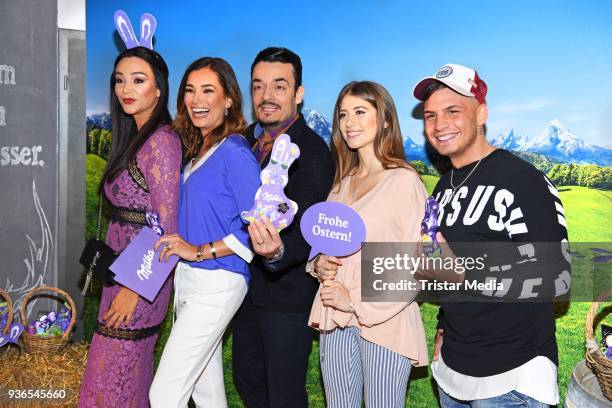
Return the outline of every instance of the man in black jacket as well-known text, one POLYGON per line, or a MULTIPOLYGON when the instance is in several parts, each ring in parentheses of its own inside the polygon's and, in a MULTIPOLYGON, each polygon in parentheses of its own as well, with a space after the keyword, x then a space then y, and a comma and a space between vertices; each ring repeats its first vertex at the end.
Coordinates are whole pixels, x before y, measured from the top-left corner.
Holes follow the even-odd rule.
POLYGON ((298 211, 292 223, 278 235, 271 224, 256 221, 249 227, 254 251, 261 256, 254 258, 251 264, 251 280, 248 293, 233 322, 233 367, 234 383, 247 407, 308 407, 305 383, 312 336, 312 331, 307 324, 310 311, 318 285, 317 281, 304 271, 310 248, 301 234, 299 226, 302 214, 310 206, 327 198, 334 175, 334 168, 329 149, 321 138, 308 127, 298 108, 302 102, 304 91, 301 81, 302 66, 299 56, 287 49, 274 47, 261 50, 251 66, 252 102, 257 122, 249 127, 246 135, 262 168, 267 166, 274 139, 285 132, 300 149, 300 156, 289 168, 289 180, 285 190, 286 196, 298 204, 298 211))
POLYGON ((505 249, 516 243, 520 253, 514 253, 514 262, 498 263, 499 257, 491 256, 485 260, 485 270, 480 276, 503 283, 502 290, 476 290, 466 301, 441 304, 431 372, 439 385, 440 403, 443 408, 494 407, 519 406, 540 408, 558 403, 557 369, 558 361, 553 304, 551 300, 568 292, 570 279, 569 264, 562 250, 567 240, 566 220, 558 192, 543 173, 506 150, 496 148, 488 143, 485 132, 488 109, 486 103, 487 86, 474 69, 456 64, 449 64, 440 68, 435 75, 421 80, 414 88, 413 95, 424 103, 424 128, 428 141, 438 153, 449 158, 453 168, 441 177, 432 194, 440 204, 439 230, 454 250, 468 247, 454 244, 470 243, 478 254, 484 244, 504 244, 505 249))

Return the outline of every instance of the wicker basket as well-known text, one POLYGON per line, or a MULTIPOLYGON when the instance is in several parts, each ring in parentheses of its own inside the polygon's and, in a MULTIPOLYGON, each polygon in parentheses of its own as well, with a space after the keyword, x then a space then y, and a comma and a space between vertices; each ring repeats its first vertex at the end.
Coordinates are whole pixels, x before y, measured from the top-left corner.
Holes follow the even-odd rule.
POLYGON ((0 333, 5 335, 8 331, 12 323, 14 315, 13 308, 13 304, 10 297, 8 293, 1 289, 0 290, 0 298, 3 298, 6 302, 7 303, 8 315, 7 321, 5 327, 0 327, 0 333))
POLYGON ((605 299, 609 299, 612 294, 612 291, 608 291, 591 304, 586 320, 585 334, 586 340, 586 361, 595 374, 601 387, 603 394, 608 400, 612 401, 612 360, 609 360, 602 352, 599 344, 594 338, 594 321, 598 311, 599 306, 605 299))
POLYGON ((66 331, 63 335, 47 336, 34 335, 23 331, 22 338, 26 351, 30 353, 43 353, 52 354, 61 351, 68 342, 71 331, 76 321, 76 307, 74 301, 66 292, 54 287, 43 286, 34 288, 27 293, 22 302, 20 309, 20 316, 22 324, 26 325, 26 308, 31 298, 44 292, 52 292, 67 300, 71 309, 71 319, 66 331))

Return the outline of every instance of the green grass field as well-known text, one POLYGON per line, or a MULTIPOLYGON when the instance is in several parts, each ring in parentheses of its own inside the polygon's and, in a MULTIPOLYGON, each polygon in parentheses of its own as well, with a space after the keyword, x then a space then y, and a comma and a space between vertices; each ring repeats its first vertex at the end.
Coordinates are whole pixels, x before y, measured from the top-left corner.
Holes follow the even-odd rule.
MULTIPOLYGON (((612 241, 612 227, 608 221, 612 212, 612 192, 580 187, 571 186, 560 188, 569 228, 571 242, 605 242, 612 241)), ((559 347, 560 364, 559 369, 559 386, 563 400, 566 392, 568 380, 575 365, 584 358, 584 325, 589 303, 574 302, 569 304, 559 304, 557 308, 557 336, 559 347)), ((434 383, 429 368, 412 369, 408 395, 407 407, 427 408, 438 406, 434 383)), ((104 160, 94 155, 87 155, 87 237, 95 236, 98 198, 96 188, 105 164, 104 160)), ((318 358, 318 341, 314 341, 312 349, 307 382, 310 407, 325 407, 325 402, 321 382, 318 358)), ((231 336, 228 336, 224 346, 224 358, 226 389, 229 407, 243 407, 232 382, 231 363, 231 336)), ((99 287, 95 287, 93 292, 86 297, 84 317, 85 331, 85 340, 90 341, 98 311, 99 287)), ((430 304, 423 304, 420 309, 425 326, 430 350, 436 323, 437 306, 430 304)), ((157 362, 171 328, 171 313, 168 313, 162 335, 156 349, 157 362)), ((427 189, 430 193, 439 178, 432 176, 422 176, 427 189)))
POLYGON ((565 209, 567 221, 568 221, 570 242, 607 242, 612 241, 612 225, 610 221, 612 214, 612 191, 592 189, 586 187, 572 186, 565 186, 559 188, 561 199, 565 209))

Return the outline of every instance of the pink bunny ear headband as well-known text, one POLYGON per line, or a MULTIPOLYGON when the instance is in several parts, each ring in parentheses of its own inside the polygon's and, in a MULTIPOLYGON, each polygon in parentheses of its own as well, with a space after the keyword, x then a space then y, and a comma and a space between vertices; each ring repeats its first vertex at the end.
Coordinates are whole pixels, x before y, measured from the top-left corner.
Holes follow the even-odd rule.
POLYGON ((133 27, 127 14, 122 10, 117 10, 114 14, 114 20, 115 26, 127 49, 134 48, 140 46, 153 50, 153 46, 152 42, 157 23, 155 17, 148 13, 142 14, 140 21, 140 37, 137 41, 133 27))

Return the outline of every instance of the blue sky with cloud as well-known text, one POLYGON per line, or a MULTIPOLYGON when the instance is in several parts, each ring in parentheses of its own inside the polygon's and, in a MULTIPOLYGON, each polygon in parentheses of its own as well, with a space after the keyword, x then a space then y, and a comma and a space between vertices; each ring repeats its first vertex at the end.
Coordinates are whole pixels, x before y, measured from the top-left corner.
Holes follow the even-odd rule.
POLYGON ((300 55, 304 64, 305 105, 320 112, 329 119, 339 89, 350 80, 370 79, 384 84, 395 99, 404 133, 418 143, 423 143, 421 122, 412 118, 411 113, 417 101, 410 95, 413 85, 445 63, 454 62, 475 67, 489 86, 488 104, 490 108, 489 133, 494 136, 511 128, 528 137, 542 133, 551 119, 558 118, 576 135, 588 142, 608 146, 612 143, 612 26, 609 19, 612 14, 612 2, 603 0, 584 3, 573 1, 526 1, 498 2, 441 0, 437 2, 349 0, 272 3, 255 1, 125 1, 89 0, 87 6, 87 113, 108 111, 108 79, 118 50, 113 40, 114 27, 112 17, 116 9, 124 9, 136 25, 143 12, 152 12, 158 19, 155 47, 168 62, 171 72, 171 111, 175 110, 176 89, 185 68, 193 60, 202 56, 218 56, 229 60, 238 76, 250 118, 249 73, 251 61, 260 49, 273 45, 286 46, 300 55))

